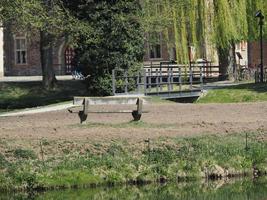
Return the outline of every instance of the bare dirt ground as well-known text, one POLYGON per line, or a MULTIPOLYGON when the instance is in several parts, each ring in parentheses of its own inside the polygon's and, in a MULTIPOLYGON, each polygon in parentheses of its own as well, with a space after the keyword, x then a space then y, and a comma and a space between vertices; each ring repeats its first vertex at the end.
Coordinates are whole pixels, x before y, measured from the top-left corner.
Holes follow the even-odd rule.
MULTIPOLYGON (((71 114, 66 110, 21 116, 9 117, 0 117, 0 140, 5 139, 40 140, 38 139, 59 140, 61 139, 72 140, 109 141, 118 139, 123 140, 143 140, 147 138, 168 137, 208 134, 238 133, 245 132, 267 132, 267 102, 263 103, 224 104, 203 104, 199 105, 191 104, 151 104, 145 105, 145 110, 150 111, 142 116, 143 125, 127 125, 132 119, 131 114, 90 114, 87 121, 89 126, 83 125, 79 125, 79 119, 77 114, 71 114), (115 126, 111 124, 120 124, 120 126, 115 126)), ((101 107, 100 109, 106 110, 108 107, 101 107)))

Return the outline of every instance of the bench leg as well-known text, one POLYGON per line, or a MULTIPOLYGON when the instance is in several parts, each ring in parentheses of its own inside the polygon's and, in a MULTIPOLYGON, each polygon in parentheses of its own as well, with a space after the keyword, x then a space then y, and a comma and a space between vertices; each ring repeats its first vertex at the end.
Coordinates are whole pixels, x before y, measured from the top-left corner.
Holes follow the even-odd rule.
POLYGON ((144 99, 138 98, 136 103, 137 107, 137 110, 133 111, 132 114, 132 115, 134 119, 134 121, 139 121, 141 118, 142 114, 143 100, 144 99))
POLYGON ((83 111, 79 111, 80 123, 83 124, 84 124, 87 118, 89 110, 89 102, 88 98, 85 98, 83 104, 83 111))
POLYGON ((84 114, 84 111, 79 111, 78 115, 79 115, 81 125, 82 124, 84 124, 86 120, 88 115, 84 114))
POLYGON ((139 121, 141 118, 142 114, 139 114, 137 110, 134 110, 132 113, 132 115, 134 119, 134 121, 139 121))

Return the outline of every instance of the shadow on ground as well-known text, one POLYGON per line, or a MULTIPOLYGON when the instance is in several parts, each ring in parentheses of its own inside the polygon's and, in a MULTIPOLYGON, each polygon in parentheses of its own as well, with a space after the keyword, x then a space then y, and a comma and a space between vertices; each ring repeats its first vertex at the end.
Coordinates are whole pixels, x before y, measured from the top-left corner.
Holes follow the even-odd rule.
POLYGON ((71 80, 69 81, 58 81, 58 85, 55 90, 51 91, 44 90, 42 86, 42 82, 34 82, 0 83, 0 110, 4 111, 16 109, 27 108, 39 106, 43 106, 58 103, 64 101, 72 100, 74 96, 86 95, 86 91, 85 86, 82 81, 75 81, 71 80))

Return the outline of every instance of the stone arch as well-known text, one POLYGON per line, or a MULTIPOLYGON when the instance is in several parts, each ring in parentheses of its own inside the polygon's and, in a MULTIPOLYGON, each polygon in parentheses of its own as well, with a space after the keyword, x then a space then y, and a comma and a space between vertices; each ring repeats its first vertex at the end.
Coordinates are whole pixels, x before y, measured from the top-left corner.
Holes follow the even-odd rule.
MULTIPOLYGON (((58 64, 61 68, 61 71, 65 73, 63 74, 71 74, 72 71, 74 67, 73 65, 69 63, 69 56, 73 57, 74 56, 70 56, 74 54, 74 50, 66 41, 62 41, 60 45, 58 47, 58 56, 57 54, 58 60, 58 64)), ((71 62, 72 64, 72 61, 71 62)))
POLYGON ((66 42, 64 41, 63 40, 59 46, 58 51, 58 56, 57 54, 58 59, 58 63, 61 67, 62 71, 64 69, 65 71, 65 60, 64 53, 65 55, 66 42))

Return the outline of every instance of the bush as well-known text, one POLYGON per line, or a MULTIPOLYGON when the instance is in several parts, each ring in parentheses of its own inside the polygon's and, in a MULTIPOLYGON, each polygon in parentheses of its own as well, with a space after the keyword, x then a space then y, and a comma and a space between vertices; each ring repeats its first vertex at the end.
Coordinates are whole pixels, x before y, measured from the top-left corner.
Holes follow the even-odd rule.
POLYGON ((87 88, 91 96, 108 96, 112 95, 112 76, 109 74, 101 76, 96 76, 92 77, 87 80, 87 88))
POLYGON ((78 0, 76 1, 66 1, 66 6, 81 20, 86 21, 93 31, 86 31, 80 35, 76 50, 76 57, 75 59, 78 66, 84 73, 86 75, 90 74, 90 78, 87 79, 87 85, 91 94, 96 95, 110 95, 112 90, 111 78, 113 69, 117 68, 122 69, 130 69, 143 61, 144 50, 144 35, 139 16, 142 10, 139 0, 117 0, 109 1, 111 0, 89 1, 78 0))
POLYGON ((5 159, 4 154, 3 156, 0 152, 0 169, 1 169, 5 168, 8 164, 8 161, 5 159))
POLYGON ((16 158, 31 159, 36 159, 37 157, 35 153, 31 150, 17 149, 13 151, 15 152, 13 153, 16 158))

